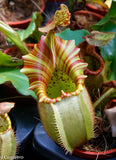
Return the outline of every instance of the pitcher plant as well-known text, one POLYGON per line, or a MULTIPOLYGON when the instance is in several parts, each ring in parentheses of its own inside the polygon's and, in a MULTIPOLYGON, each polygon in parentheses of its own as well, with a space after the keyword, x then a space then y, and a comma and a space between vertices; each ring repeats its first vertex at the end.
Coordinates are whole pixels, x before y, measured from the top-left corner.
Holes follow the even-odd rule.
MULTIPOLYGON (((29 89, 34 90, 38 98, 38 107, 41 120, 45 129, 49 136, 67 152, 72 153, 75 147, 80 145, 94 136, 93 129, 94 117, 94 113, 92 104, 88 93, 84 85, 84 81, 86 77, 83 73, 86 66, 87 68, 87 63, 82 62, 79 57, 79 48, 75 46, 75 40, 64 40, 57 36, 55 36, 54 28, 49 26, 48 32, 46 36, 44 34, 38 44, 35 45, 33 50, 28 54, 23 57, 24 62, 24 66, 20 71, 26 74, 29 79, 30 86, 29 89)), ((67 26, 67 21, 70 25, 70 16, 65 15, 63 16, 69 19, 60 19, 56 22, 58 26, 67 26), (63 21, 62 23, 58 23, 58 21, 63 21)), ((65 14, 65 12, 60 12, 59 10, 58 14, 65 14)), ((64 11, 63 7, 61 7, 61 11, 64 11)))
POLYGON ((3 160, 5 159, 12 160, 14 159, 16 152, 16 141, 15 137, 14 132, 11 125, 11 121, 7 113, 14 107, 14 103, 8 102, 1 102, 0 105, 0 159, 3 160))

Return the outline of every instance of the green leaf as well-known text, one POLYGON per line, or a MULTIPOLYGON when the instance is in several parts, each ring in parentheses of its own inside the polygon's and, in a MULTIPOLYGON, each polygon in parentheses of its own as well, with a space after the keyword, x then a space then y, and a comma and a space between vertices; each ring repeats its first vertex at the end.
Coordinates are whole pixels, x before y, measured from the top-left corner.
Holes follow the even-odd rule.
POLYGON ((110 41, 107 45, 100 47, 101 51, 101 54, 105 61, 106 63, 107 61, 110 65, 109 64, 110 71, 107 78, 109 79, 107 80, 116 80, 116 2, 114 1, 112 1, 112 4, 110 9, 106 16, 99 22, 92 27, 92 29, 101 31, 102 32, 113 32, 115 33, 115 37, 112 39, 110 41))
POLYGON ((36 12, 32 14, 32 19, 29 25, 26 30, 21 30, 17 31, 20 36, 21 40, 23 41, 30 37, 37 41, 37 43, 40 39, 42 34, 41 31, 40 33, 38 29, 41 25, 43 21, 43 17, 42 16, 39 12, 36 12))
POLYGON ((66 40, 75 40, 75 45, 77 45, 82 42, 84 41, 83 37, 90 34, 89 33, 88 31, 83 29, 81 30, 71 31, 73 30, 67 29, 61 32, 56 34, 56 36, 58 36, 63 39, 66 40))
POLYGON ((0 52, 0 66, 11 67, 15 67, 24 65, 23 64, 23 60, 21 59, 13 59, 11 56, 4 53, 0 52))
POLYGON ((7 37, 11 39, 11 41, 13 41, 15 45, 16 45, 22 50, 24 54, 27 54, 28 52, 28 50, 25 43, 21 41, 21 40, 17 32, 14 30, 8 25, 2 21, 0 21, 0 31, 4 33, 7 37))
MULTIPOLYGON (((99 47, 101 48, 101 52, 102 56, 103 57, 105 61, 111 62, 109 68, 110 66, 110 72, 108 76, 108 80, 112 80, 110 79, 116 80, 116 36, 114 38, 112 39, 111 40, 106 46, 99 47)), ((115 33, 115 36, 116 34, 116 25, 111 22, 107 23, 103 28, 102 26, 102 31, 113 32, 115 33)))
POLYGON ((116 23, 116 2, 113 1, 111 7, 109 11, 106 15, 107 16, 103 16, 105 17, 100 21, 92 26, 92 30, 101 30, 103 26, 110 22, 114 23, 115 25, 116 23))
POLYGON ((4 67, 0 67, 0 84, 1 84, 7 81, 10 81, 16 89, 17 91, 23 95, 27 95, 25 96, 29 95, 34 96, 32 97, 36 99, 36 96, 34 92, 30 90, 28 90, 29 86, 29 82, 27 77, 22 73, 21 74, 20 69, 12 68, 8 67, 10 68, 4 67))
POLYGON ((85 36, 85 40, 91 45, 98 46, 103 46, 107 45, 108 42, 113 38, 114 38, 114 32, 108 32, 108 33, 96 31, 92 31, 90 35, 88 36, 89 35, 85 36))

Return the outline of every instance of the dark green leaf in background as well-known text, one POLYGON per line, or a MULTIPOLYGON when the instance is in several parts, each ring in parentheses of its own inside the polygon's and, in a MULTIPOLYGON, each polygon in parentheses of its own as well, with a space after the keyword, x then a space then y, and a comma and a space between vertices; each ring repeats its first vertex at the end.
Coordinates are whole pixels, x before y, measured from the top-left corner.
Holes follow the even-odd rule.
POLYGON ((22 59, 13 59, 11 56, 1 52, 0 50, 0 68, 1 66, 8 67, 15 67, 22 66, 24 63, 22 59))
POLYGON ((116 2, 113 1, 110 9, 109 10, 109 11, 104 17, 102 20, 92 26, 92 30, 100 30, 98 31, 102 30, 102 26, 103 28, 107 23, 111 22, 115 24, 116 24, 116 2))
POLYGON ((89 35, 89 31, 85 30, 84 29, 80 30, 73 31, 69 29, 67 29, 61 32, 56 34, 56 36, 58 36, 63 39, 66 40, 75 40, 75 45, 77 45, 85 40, 82 38, 87 35, 89 35))
POLYGON ((37 98, 34 92, 30 90, 28 90, 29 86, 29 81, 27 77, 28 76, 25 76, 22 72, 21 74, 20 69, 13 68, 7 67, 9 68, 5 67, 0 67, 0 84, 2 84, 7 81, 10 81, 16 89, 20 94, 24 95, 28 96, 26 95, 31 95, 32 97, 36 99, 37 98))
POLYGON ((39 32, 38 27, 41 27, 43 21, 43 17, 42 16, 39 12, 36 12, 32 14, 32 19, 29 25, 26 30, 21 30, 17 31, 22 41, 23 41, 30 37, 38 42, 40 39, 42 34, 43 33, 39 32))
POLYGON ((110 64, 109 66, 110 70, 108 78, 108 80, 116 80, 116 2, 114 1, 113 1, 110 9, 106 16, 99 22, 92 27, 93 30, 98 30, 104 32, 114 32, 115 36, 113 39, 111 39, 109 43, 105 46, 100 47, 102 56, 103 57, 105 61, 110 62, 109 64, 110 64))
POLYGON ((113 32, 115 33, 115 38, 111 39, 111 40, 106 46, 102 46, 101 48, 101 52, 103 57, 105 61, 107 61, 111 62, 110 67, 109 65, 111 72, 109 74, 108 79, 111 80, 111 79, 116 80, 116 29, 116 25, 111 22, 107 23, 102 29, 102 31, 106 31, 113 32))

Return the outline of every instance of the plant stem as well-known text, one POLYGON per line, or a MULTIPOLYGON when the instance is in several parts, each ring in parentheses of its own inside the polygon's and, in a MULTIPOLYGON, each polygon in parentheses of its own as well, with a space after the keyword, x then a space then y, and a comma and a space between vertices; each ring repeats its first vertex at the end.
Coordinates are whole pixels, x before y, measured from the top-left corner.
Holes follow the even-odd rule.
POLYGON ((100 105, 103 100, 109 97, 112 93, 116 92, 116 89, 115 88, 111 88, 109 89, 102 95, 101 96, 93 105, 94 108, 96 108, 100 105))

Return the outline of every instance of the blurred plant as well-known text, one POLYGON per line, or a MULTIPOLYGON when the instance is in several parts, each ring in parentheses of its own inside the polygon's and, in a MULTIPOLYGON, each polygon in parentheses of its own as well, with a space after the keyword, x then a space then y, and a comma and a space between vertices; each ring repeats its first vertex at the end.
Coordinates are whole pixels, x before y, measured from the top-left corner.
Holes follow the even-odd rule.
POLYGON ((4 102, 0 103, 0 159, 2 160, 6 159, 13 160, 15 156, 16 152, 16 141, 13 129, 12 128, 10 119, 7 113, 14 107, 14 103, 8 102, 4 102))
POLYGON ((73 12, 84 9, 86 5, 87 2, 91 2, 94 3, 99 4, 105 8, 107 8, 107 3, 104 3, 103 0, 68 0, 68 4, 69 10, 73 15, 73 12))
MULTIPOLYGON (((6 81, 10 81, 17 90, 17 91, 23 95, 30 95, 34 98, 36 99, 36 96, 34 92, 29 90, 28 91, 29 84, 28 79, 24 74, 20 73, 20 69, 23 65, 24 64, 22 59, 19 59, 15 57, 12 57, 12 53, 11 52, 11 56, 4 53, 0 52, 0 76, 1 76, 0 80, 0 84, 2 84, 6 82, 6 81)), ((8 25, 2 21, 0 21, 0 31, 2 31, 9 39, 11 43, 16 45, 23 53, 24 54, 28 54, 29 52, 29 48, 28 50, 26 43, 24 42, 31 38, 35 40, 35 42, 39 41, 42 34, 38 31, 38 27, 40 27, 42 23, 43 20, 41 14, 38 12, 34 13, 33 13, 31 22, 26 30, 16 31, 8 25)))

